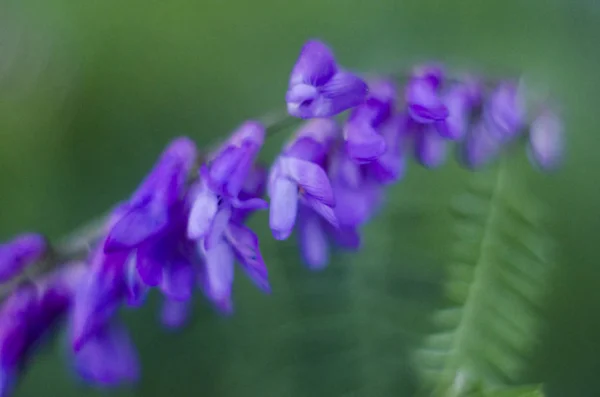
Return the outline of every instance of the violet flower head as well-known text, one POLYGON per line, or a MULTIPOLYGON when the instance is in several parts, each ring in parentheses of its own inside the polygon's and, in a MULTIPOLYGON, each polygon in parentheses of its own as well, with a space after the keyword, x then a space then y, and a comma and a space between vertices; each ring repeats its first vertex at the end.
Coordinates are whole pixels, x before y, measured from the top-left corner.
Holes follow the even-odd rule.
POLYGON ((290 235, 296 220, 299 202, 312 208, 330 223, 337 227, 337 221, 334 214, 335 201, 332 188, 325 169, 328 153, 333 142, 329 131, 333 131, 333 121, 321 121, 312 121, 300 129, 292 141, 277 159, 271 169, 268 185, 268 193, 271 199, 270 208, 270 227, 275 238, 279 240, 287 239, 290 235), (306 132, 313 131, 311 135, 306 132))
POLYGON ((47 248, 47 243, 45 238, 39 234, 31 233, 22 234, 5 243, 0 244, 0 282, 5 282, 22 272, 26 267, 41 259, 46 254, 47 248))
POLYGON ((558 115, 547 108, 532 122, 529 133, 528 154, 531 161, 536 164, 543 170, 554 170, 562 161, 564 146, 564 127, 562 121, 558 115))
POLYGON ((304 45, 291 74, 286 99, 289 114, 295 117, 304 118, 330 117, 360 104, 365 100, 368 90, 366 83, 356 75, 338 68, 332 52, 324 43, 312 39, 304 45))
POLYGON ((359 163, 367 163, 376 159, 386 151, 386 140, 379 131, 379 127, 391 117, 394 109, 396 98, 396 90, 394 85, 390 81, 384 80, 378 80, 371 83, 370 88, 370 92, 365 103, 355 108, 352 112, 344 128, 344 137, 346 144, 346 149, 350 157, 359 163))
POLYGON ((484 113, 484 117, 489 131, 495 133, 503 140, 509 140, 516 136, 524 126, 525 118, 525 105, 522 90, 516 83, 510 81, 506 81, 499 84, 494 91, 485 106, 484 113))
POLYGON ((443 74, 441 70, 436 68, 435 73, 431 72, 417 74, 411 78, 406 87, 405 96, 409 115, 417 122, 423 124, 434 124, 441 129, 445 128, 444 121, 449 115, 448 109, 443 102, 438 91, 443 80, 443 74))
POLYGON ((152 170, 128 202, 128 210, 114 225, 107 236, 104 248, 105 252, 112 252, 132 249, 151 238, 165 232, 168 228, 174 212, 183 199, 186 189, 186 180, 196 161, 196 148, 194 143, 187 138, 177 138, 169 144, 152 170))

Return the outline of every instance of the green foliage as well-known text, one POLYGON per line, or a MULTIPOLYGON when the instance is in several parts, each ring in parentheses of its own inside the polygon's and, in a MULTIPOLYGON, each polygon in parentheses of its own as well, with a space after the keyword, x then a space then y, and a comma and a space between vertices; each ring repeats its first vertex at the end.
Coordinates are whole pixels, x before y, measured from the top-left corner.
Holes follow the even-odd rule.
POLYGON ((425 339, 424 346, 416 353, 416 362, 424 381, 424 395, 443 396, 468 396, 472 395, 499 396, 538 396, 537 391, 502 391, 486 393, 498 387, 522 384, 526 380, 532 356, 538 346, 540 325, 544 317, 543 304, 552 267, 552 243, 545 231, 540 203, 535 202, 519 182, 516 173, 510 173, 508 165, 504 163, 491 171, 475 175, 466 192, 457 199, 452 207, 452 214, 455 219, 456 241, 452 248, 447 268, 446 293, 448 304, 434 314, 433 322, 439 331, 425 339), (487 391, 483 394, 474 391, 479 389, 487 391))

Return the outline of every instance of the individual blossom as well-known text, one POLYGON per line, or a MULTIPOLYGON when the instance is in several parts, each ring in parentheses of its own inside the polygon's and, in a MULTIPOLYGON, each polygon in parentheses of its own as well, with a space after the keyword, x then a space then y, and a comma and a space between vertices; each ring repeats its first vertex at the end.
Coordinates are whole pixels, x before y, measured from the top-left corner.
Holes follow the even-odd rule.
POLYGON ((562 121, 558 115, 549 109, 545 109, 535 118, 530 127, 529 133, 528 152, 530 160, 544 170, 553 170, 561 163, 563 155, 564 145, 564 127, 562 121))
POLYGON ((484 118, 489 131, 498 135, 501 140, 509 140, 515 137, 523 128, 525 121, 525 105, 522 90, 517 84, 511 81, 504 81, 499 84, 491 95, 484 107, 484 118))
POLYGON ((352 159, 359 163, 367 163, 373 161, 382 155, 386 150, 386 140, 379 129, 392 115, 394 110, 396 98, 396 90, 393 84, 387 80, 376 80, 370 84, 370 90, 369 95, 364 103, 353 109, 344 127, 343 133, 347 152, 352 159))
POLYGON ((330 117, 360 104, 364 101, 368 92, 367 84, 356 75, 338 68, 332 52, 324 43, 316 40, 310 40, 303 47, 291 74, 286 99, 289 115, 305 119, 310 118, 330 117))
POLYGON ((268 193, 270 197, 270 227, 275 238, 279 240, 287 239, 292 232, 297 216, 299 203, 311 208, 332 225, 337 226, 337 221, 334 214, 335 201, 333 191, 325 169, 329 152, 339 132, 334 121, 326 119, 317 119, 305 124, 296 134, 292 140, 284 149, 271 168, 268 185, 268 193))
POLYGON ((472 111, 480 105, 481 97, 481 86, 477 81, 471 78, 465 82, 459 83, 452 86, 443 96, 443 100, 448 110, 448 116, 445 122, 447 127, 442 130, 443 137, 455 141, 462 140, 466 135, 469 125, 472 111))
POLYGON ((504 141, 496 133, 492 132, 488 126, 484 121, 481 120, 473 126, 465 139, 461 148, 461 160, 466 166, 472 169, 476 169, 486 165, 496 158, 504 145, 504 141))
POLYGON ((107 252, 126 251, 137 247, 146 241, 167 232, 173 218, 177 218, 181 209, 180 207, 185 198, 187 178, 196 161, 196 148, 194 143, 187 138, 177 138, 169 144, 150 173, 138 188, 127 203, 127 210, 113 226, 109 232, 103 249, 107 252))
POLYGON ((437 67, 420 67, 413 75, 406 86, 405 97, 408 113, 415 121, 421 124, 433 124, 442 135, 446 134, 446 126, 445 121, 449 114, 448 109, 444 103, 440 94, 440 88, 444 78, 442 69, 437 67))
POLYGON ((265 129, 261 123, 253 121, 248 121, 241 125, 211 158, 208 177, 208 182, 211 189, 229 197, 237 197, 261 147, 264 141, 265 129))
POLYGON ((47 243, 44 237, 35 233, 26 233, 18 236, 7 242, 0 245, 0 282, 5 282, 19 274, 28 266, 43 258, 47 251, 47 243))
MULTIPOLYGON (((243 223, 253 210, 265 208, 265 206, 245 205, 238 206, 229 204, 229 211, 226 217, 214 217, 213 222, 223 222, 216 225, 207 226, 211 231, 206 234, 199 234, 196 242, 197 252, 201 255, 203 262, 199 272, 199 280, 200 286, 206 296, 220 312, 229 313, 234 309, 231 297, 234 272, 234 264, 237 260, 242 269, 257 286, 264 292, 270 292, 270 286, 268 280, 268 272, 260 251, 258 238, 254 232, 243 223), (209 244, 204 243, 206 238, 212 239, 209 244)), ((264 192, 264 178, 265 174, 262 169, 252 167, 239 194, 247 199, 242 203, 265 203, 260 197, 264 192)), ((212 191, 205 181, 209 172, 203 167, 198 195, 217 195, 217 192, 212 191)), ((197 222, 207 216, 198 209, 194 215, 198 218, 193 218, 194 212, 190 215, 189 222, 197 222)), ((192 240, 196 235, 187 233, 192 240)))

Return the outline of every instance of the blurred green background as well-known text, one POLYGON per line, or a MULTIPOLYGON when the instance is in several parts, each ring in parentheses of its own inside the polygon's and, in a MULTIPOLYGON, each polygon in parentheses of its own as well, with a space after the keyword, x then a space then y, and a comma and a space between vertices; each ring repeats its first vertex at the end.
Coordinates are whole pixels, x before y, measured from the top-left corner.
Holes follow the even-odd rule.
MULTIPOLYGON (((428 58, 494 72, 522 73, 556 98, 561 105, 568 133, 567 161, 561 171, 547 176, 521 166, 533 192, 544 201, 552 216, 551 231, 559 244, 558 265, 549 302, 550 314, 529 380, 546 382, 549 396, 600 396, 600 275, 597 245, 600 208, 598 135, 600 4, 594 1, 366 0, 241 1, 139 0, 70 1, 66 0, 1 0, 0 9, 0 239, 20 231, 41 230, 56 239, 128 195, 170 138, 186 133, 203 146, 223 137, 242 121, 282 107, 288 74, 303 41, 314 36, 329 42, 342 64, 361 71, 393 70, 428 58)), ((313 275, 301 266, 294 241, 274 244, 263 213, 251 221, 262 238, 262 249, 272 276, 273 296, 263 296, 243 277, 236 277, 236 315, 221 319, 198 297, 191 325, 179 333, 165 332, 157 322, 158 295, 140 311, 124 313, 140 351, 143 370, 141 382, 133 388, 106 391, 89 389, 72 377, 60 338, 38 355, 17 390, 17 396, 189 396, 409 396, 416 386, 409 355, 428 326, 427 317, 438 302, 440 270, 452 237, 444 209, 462 188, 468 175, 454 164, 432 172, 412 166, 405 181, 392 189, 387 209, 366 228, 363 252, 355 255, 340 254, 326 271, 313 275)), ((266 143, 265 158, 271 158, 280 146, 283 136, 266 143)))

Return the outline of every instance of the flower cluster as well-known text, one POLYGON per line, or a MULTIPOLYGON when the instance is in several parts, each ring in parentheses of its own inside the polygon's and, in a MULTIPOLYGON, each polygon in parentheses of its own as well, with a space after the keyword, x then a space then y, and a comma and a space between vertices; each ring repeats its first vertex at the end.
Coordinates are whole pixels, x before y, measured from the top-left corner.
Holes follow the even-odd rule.
MULTIPOLYGON (((307 120, 289 140, 268 171, 255 162, 266 138, 266 126, 256 121, 245 121, 222 145, 201 160, 191 139, 179 137, 170 143, 146 178, 127 200, 117 205, 106 219, 100 241, 95 241, 86 260, 62 266, 56 271, 17 286, 0 309, 0 396, 8 391, 32 348, 59 318, 66 318, 74 365, 81 376, 92 383, 112 385, 136 380, 139 372, 136 352, 126 331, 116 318, 120 306, 139 307, 152 287, 160 290, 164 297, 162 320, 167 327, 180 327, 186 320, 189 303, 198 288, 222 314, 233 311, 232 289, 235 262, 262 291, 270 293, 267 268, 261 254, 258 236, 244 224, 252 212, 269 209, 269 225, 275 240, 289 239, 295 229, 304 261, 310 269, 321 269, 328 264, 330 245, 355 251, 360 245, 360 228, 374 216, 384 201, 386 188, 403 177, 412 151, 420 164, 433 169, 446 161, 449 144, 458 145, 462 163, 471 168, 482 167, 494 159, 504 147, 527 138, 529 158, 542 169, 551 169, 560 162, 563 144, 561 120, 545 106, 531 123, 527 122, 523 85, 510 80, 491 83, 472 75, 448 78, 441 65, 421 65, 400 79, 383 76, 368 81, 338 66, 329 47, 318 41, 307 41, 291 73, 286 100, 289 115, 307 120), (333 117, 347 111, 348 115, 343 122, 333 117)), ((0 282, 10 281, 34 263, 52 260, 53 250, 42 236, 26 233, 0 247, 0 282)))

